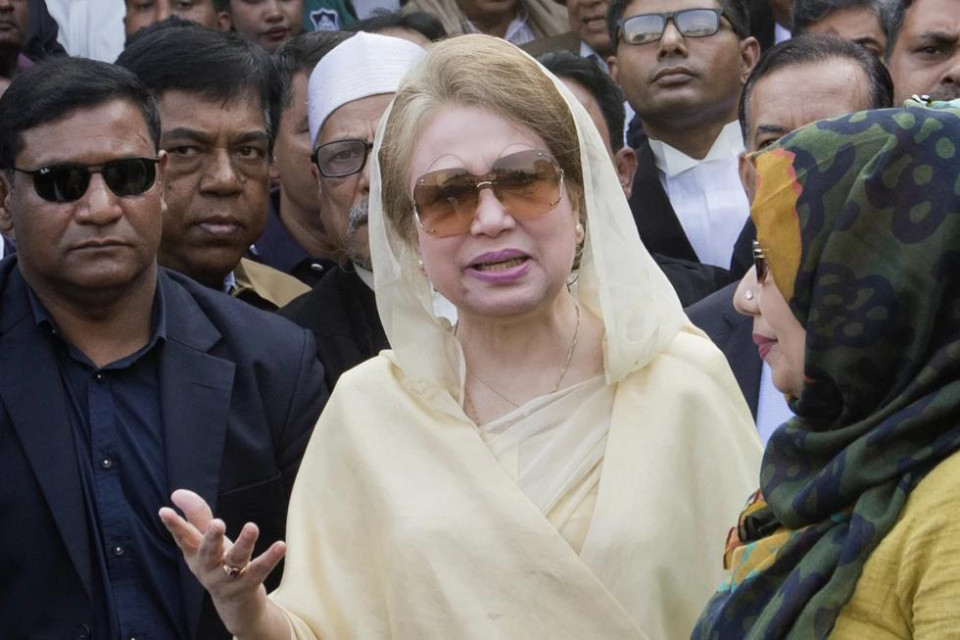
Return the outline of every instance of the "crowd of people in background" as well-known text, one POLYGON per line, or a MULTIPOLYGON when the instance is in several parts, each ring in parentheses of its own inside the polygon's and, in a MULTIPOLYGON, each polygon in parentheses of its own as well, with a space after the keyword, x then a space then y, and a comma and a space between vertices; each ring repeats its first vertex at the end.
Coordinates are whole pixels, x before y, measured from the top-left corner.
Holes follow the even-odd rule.
POLYGON ((960 623, 960 0, 0 0, 0 469, 0 569, 0 639, 428 638, 950 638, 960 623))

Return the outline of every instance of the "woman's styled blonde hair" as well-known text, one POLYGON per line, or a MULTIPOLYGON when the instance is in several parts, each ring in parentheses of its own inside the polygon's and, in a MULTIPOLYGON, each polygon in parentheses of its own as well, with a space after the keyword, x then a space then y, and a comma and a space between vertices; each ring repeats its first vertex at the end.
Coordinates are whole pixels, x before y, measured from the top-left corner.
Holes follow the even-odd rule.
POLYGON ((408 190, 410 157, 422 130, 440 110, 453 106, 469 106, 483 108, 532 131, 541 137, 563 171, 569 198, 583 218, 583 179, 577 132, 574 120, 565 101, 545 71, 533 60, 514 46, 499 38, 482 35, 465 35, 442 41, 432 46, 423 62, 410 74, 396 96, 387 123, 379 156, 382 178, 382 198, 385 215, 399 235, 410 242, 415 238, 412 201, 408 190))

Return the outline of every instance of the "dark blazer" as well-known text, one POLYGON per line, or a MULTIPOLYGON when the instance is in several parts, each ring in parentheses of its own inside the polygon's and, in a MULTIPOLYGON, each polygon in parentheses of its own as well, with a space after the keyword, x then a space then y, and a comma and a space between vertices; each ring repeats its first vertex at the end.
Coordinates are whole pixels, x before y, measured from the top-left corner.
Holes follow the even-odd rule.
POLYGON ((629 203, 641 238, 648 251, 670 257, 699 263, 699 258, 689 241, 678 219, 667 194, 661 183, 653 154, 648 140, 645 136, 636 150, 638 162, 629 203))
POLYGON ((738 283, 733 283, 686 309, 687 315, 694 324, 705 332, 725 355, 753 415, 756 420, 762 362, 757 349, 752 339, 752 319, 737 312, 733 306, 734 295, 738 283))
POLYGON ((389 346, 377 309, 374 293, 354 271, 336 267, 327 273, 311 291, 297 298, 278 311, 280 315, 313 332, 317 348, 317 355, 324 367, 328 387, 332 390, 340 375, 345 371, 370 358, 389 346))
MULTIPOLYGON (((257 553, 285 534, 286 504, 308 438, 327 396, 311 335, 283 320, 200 285, 179 274, 161 269, 159 276, 166 308, 167 337, 159 357, 159 377, 169 488, 188 488, 203 496, 234 538, 245 521, 257 522, 261 533, 257 553)), ((0 490, 0 638, 7 640, 82 638, 107 639, 107 629, 93 628, 97 603, 91 547, 98 538, 88 527, 74 441, 53 344, 36 324, 15 256, 0 262, 0 468, 3 474, 0 490)), ((209 599, 185 565, 181 563, 181 585, 191 639, 229 638, 209 599)))
POLYGON ((765 51, 775 45, 775 20, 768 0, 749 0, 748 5, 748 9, 750 25, 750 35, 756 38, 760 44, 761 52, 765 51))

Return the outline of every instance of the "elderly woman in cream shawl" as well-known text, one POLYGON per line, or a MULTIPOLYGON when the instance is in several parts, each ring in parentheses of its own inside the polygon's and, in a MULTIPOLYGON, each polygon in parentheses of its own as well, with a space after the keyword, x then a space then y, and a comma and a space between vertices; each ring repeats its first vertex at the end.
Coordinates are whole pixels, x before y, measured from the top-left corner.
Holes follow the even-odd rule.
POLYGON ((165 508, 162 515, 194 572, 210 592, 228 628, 240 638, 562 639, 687 638, 702 607, 723 577, 721 559, 727 530, 757 480, 760 445, 744 401, 722 356, 688 323, 668 282, 643 248, 608 155, 587 113, 562 85, 513 45, 487 36, 465 36, 439 43, 405 80, 380 128, 371 179, 370 234, 379 309, 392 349, 344 374, 316 427, 291 497, 283 583, 269 598, 260 583, 286 550, 281 542, 251 561, 256 528, 248 524, 233 545, 223 537, 223 526, 192 493, 173 495, 188 520, 165 508), (456 305, 458 321, 453 325, 434 311, 434 289, 456 305))

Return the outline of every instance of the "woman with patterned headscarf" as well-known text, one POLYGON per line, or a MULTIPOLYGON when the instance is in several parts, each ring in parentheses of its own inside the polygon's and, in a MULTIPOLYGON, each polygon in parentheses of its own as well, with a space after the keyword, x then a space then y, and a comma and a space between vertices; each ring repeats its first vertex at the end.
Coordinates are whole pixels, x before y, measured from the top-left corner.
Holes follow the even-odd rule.
POLYGON ((754 316, 754 339, 798 416, 778 429, 770 439, 761 470, 761 488, 742 515, 724 558, 734 571, 707 606, 692 637, 699 639, 960 638, 960 385, 960 107, 944 105, 858 113, 805 127, 755 158, 756 188, 751 214, 757 226, 756 280, 745 280, 738 291, 738 308, 754 316))

